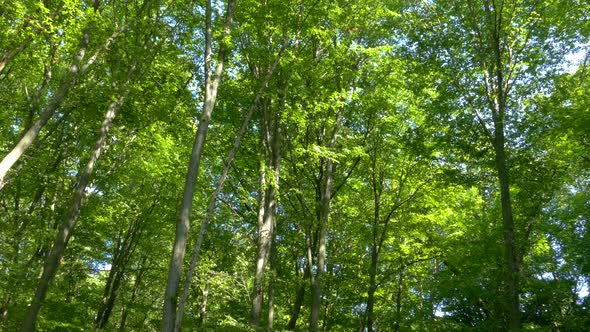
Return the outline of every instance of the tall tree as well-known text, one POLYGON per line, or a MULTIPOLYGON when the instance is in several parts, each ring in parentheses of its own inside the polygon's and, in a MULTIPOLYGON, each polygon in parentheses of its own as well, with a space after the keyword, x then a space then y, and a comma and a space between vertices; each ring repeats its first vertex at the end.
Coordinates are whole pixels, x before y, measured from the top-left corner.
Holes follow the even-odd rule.
MULTIPOLYGON (((432 41, 438 51, 432 54, 440 64, 460 74, 449 80, 456 92, 461 90, 460 103, 471 112, 494 151, 495 169, 500 195, 505 261, 506 307, 510 330, 517 330, 521 328, 519 297, 520 289, 519 280, 522 263, 519 240, 523 230, 519 228, 520 222, 514 220, 511 192, 510 157, 508 151, 516 145, 518 135, 507 135, 521 116, 518 112, 519 104, 543 86, 543 78, 535 72, 552 73, 554 60, 563 55, 563 51, 571 47, 571 31, 557 32, 551 26, 560 20, 550 10, 563 13, 568 10, 561 6, 535 2, 502 0, 504 1, 471 1, 449 4, 437 3, 423 6, 430 34, 436 36, 432 41), (441 30, 443 24, 456 24, 459 29, 441 30)), ((418 43, 418 50, 426 50, 431 46, 423 40, 418 43)))
MULTIPOLYGON (((193 275, 197 265, 200 252, 205 233, 214 213, 214 210, 217 204, 217 200, 222 190, 230 168, 233 162, 239 147, 245 135, 251 118, 255 110, 257 110, 259 103, 280 60, 287 46, 286 40, 279 52, 270 66, 267 71, 261 86, 237 134, 233 145, 225 161, 224 166, 216 186, 215 190, 209 200, 206 215, 202 222, 196 243, 192 254, 191 261, 183 289, 182 295, 179 303, 176 324, 176 329, 181 330, 183 311, 186 303, 193 275)), ((204 304, 206 307, 206 299, 204 299, 204 304)))
POLYGON ((225 39, 229 36, 236 4, 236 0, 228 0, 225 23, 223 29, 223 36, 218 51, 216 70, 211 74, 213 37, 212 14, 211 0, 207 0, 205 11, 205 24, 204 80, 205 92, 202 113, 197 130, 189 163, 179 217, 176 224, 176 234, 174 242, 168 275, 168 279, 164 299, 164 307, 161 331, 173 331, 176 320, 178 290, 190 227, 190 216, 198 172, 209 125, 223 71, 227 45, 225 39))
MULTIPOLYGON (((111 45, 123 31, 127 29, 127 24, 115 30, 96 51, 93 55, 86 57, 90 36, 90 27, 84 28, 79 48, 73 61, 69 68, 69 72, 64 83, 62 84, 49 103, 42 111, 39 117, 33 122, 29 128, 25 128, 19 140, 13 149, 4 157, 0 163, 0 191, 4 186, 6 181, 5 177, 14 164, 18 161, 35 140, 43 128, 52 117, 68 94, 105 50, 108 50, 111 45)), ((95 0, 94 12, 98 12, 100 2, 95 0)))
POLYGON ((111 127, 116 114, 124 102, 127 93, 116 96, 107 109, 102 123, 100 128, 98 137, 92 148, 90 156, 87 163, 80 171, 80 175, 71 205, 64 219, 54 243, 44 264, 43 273, 40 278, 38 286, 21 329, 21 331, 33 331, 38 314, 45 299, 50 283, 55 276, 61 259, 74 229, 77 224, 86 190, 98 159, 103 149, 109 131, 111 127))
POLYGON ((275 101, 271 99, 262 104, 261 130, 263 151, 263 157, 261 161, 260 172, 260 176, 258 228, 258 247, 255 266, 255 270, 253 288, 251 319, 251 324, 257 327, 260 323, 263 299, 263 279, 266 267, 271 253, 271 249, 277 221, 278 191, 280 172, 281 151, 280 150, 280 114, 282 105, 281 100, 275 101))

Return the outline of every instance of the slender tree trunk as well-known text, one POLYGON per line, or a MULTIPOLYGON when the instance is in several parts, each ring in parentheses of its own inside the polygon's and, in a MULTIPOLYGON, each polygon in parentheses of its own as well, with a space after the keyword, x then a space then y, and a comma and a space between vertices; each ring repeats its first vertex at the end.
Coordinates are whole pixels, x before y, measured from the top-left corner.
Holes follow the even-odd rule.
MULTIPOLYGON (((268 289, 268 312, 267 331, 273 331, 274 317, 274 293, 275 289, 276 269, 277 248, 276 247, 276 223, 273 227, 273 232, 271 241, 270 256, 269 260, 270 270, 270 275, 268 289)), ((274 221, 276 222, 276 217, 274 221)))
MULTIPOLYGON (((7 64, 10 61, 26 48, 33 40, 33 37, 28 37, 18 46, 10 50, 5 51, 4 55, 0 60, 0 75, 1 75, 7 64)), ((42 34, 43 32, 42 28, 48 28, 42 22, 26 19, 24 25, 20 27, 20 33, 29 28, 31 28, 37 34, 42 34)), ((63 3, 60 3, 58 8, 47 18, 54 19, 62 12, 63 8, 63 3)), ((97 8, 95 5, 95 11, 97 8)))
POLYGON ((310 276, 309 263, 304 268, 304 272, 302 280, 304 282, 300 286, 297 292, 296 298, 294 303, 291 315, 287 326, 287 330, 294 330, 296 326, 297 320, 298 320, 305 296, 305 293, 307 285, 307 280, 310 276))
POLYGON ((514 229, 514 224, 511 204, 510 193, 509 179, 505 156, 504 139, 503 129, 501 125, 497 125, 495 129, 495 137, 496 141, 495 152, 496 165, 501 192, 502 218, 503 220, 505 253, 508 267, 508 274, 507 279, 508 283, 510 315, 510 330, 515 331, 520 330, 519 285, 518 274, 519 269, 517 255, 517 248, 514 229))
POLYGON ((495 161, 498 179, 500 186, 503 227, 503 232, 507 271, 506 279, 508 286, 509 327, 511 331, 519 331, 521 327, 519 296, 519 263, 512 208, 510 194, 509 174, 506 160, 504 127, 506 106, 509 90, 504 78, 504 71, 502 39, 502 33, 503 17, 502 8, 490 7, 488 3, 485 10, 493 21, 492 40, 494 63, 490 65, 489 75, 494 77, 494 83, 487 87, 489 104, 494 124, 494 137, 493 142, 495 153, 495 161))
MULTIPOLYGON (((214 73, 210 76, 212 55, 212 13, 211 0, 207 0, 206 5, 205 53, 204 57, 205 63, 205 98, 201 117, 196 133, 188 168, 179 217, 177 221, 175 239, 171 256, 164 300, 164 305, 161 332, 167 332, 174 331, 176 323, 178 290, 190 227, 190 213, 203 150, 210 120, 214 107, 218 89, 224 65, 225 51, 225 45, 223 41, 220 45, 217 60, 217 65, 214 73)), ((224 28, 223 39, 229 35, 235 7, 236 0, 229 0, 224 28)))
POLYGON ((8 316, 8 309, 11 303, 12 298, 12 294, 10 292, 6 292, 6 293, 3 300, 2 305, 0 308, 0 326, 3 326, 8 316))
MULTIPOLYGON (((322 319, 322 332, 326 332, 330 330, 330 313, 333 308, 333 304, 328 301, 328 303, 326 303, 324 307, 324 311, 322 319)), ((327 267, 327 274, 333 276, 334 269, 333 268, 334 265, 328 262, 326 263, 327 267)), ((325 286, 327 293, 331 292, 330 286, 332 285, 330 283, 326 283, 325 286)))
POLYGON ((373 332, 373 327, 375 319, 374 312, 375 296, 374 296, 377 289, 376 280, 377 269, 378 259, 378 251, 375 243, 373 244, 371 255, 371 263, 369 271, 369 288, 367 293, 368 297, 367 299, 366 318, 366 324, 367 332, 373 332))
MULTIPOLYGON (((277 226, 276 207, 278 204, 275 197, 275 208, 273 221, 274 221, 271 245, 270 270, 271 275, 270 275, 268 295, 268 312, 267 331, 273 331, 274 327, 274 323, 275 309, 274 305, 275 297, 275 285, 277 274, 277 258, 278 252, 277 235, 277 226)), ((278 187, 280 176, 280 163, 282 155, 280 147, 280 141, 281 137, 280 132, 280 114, 274 114, 273 125, 273 132, 274 140, 272 141, 274 156, 275 171, 276 189, 278 192, 278 187)), ((283 90, 278 94, 279 108, 284 109, 286 102, 287 92, 289 84, 287 79, 283 90)))
MULTIPOLYGON (((13 251, 12 266, 17 267, 19 263, 18 259, 20 252, 20 244, 22 240, 23 234, 30 223, 32 214, 42 200, 41 200, 47 188, 48 184, 47 178, 45 178, 35 193, 33 199, 28 208, 27 213, 29 217, 25 218, 19 224, 14 226, 16 228, 16 232, 14 233, 11 246, 13 251)), ((8 274, 8 279, 12 285, 11 289, 7 289, 5 294, 3 303, 0 307, 0 328, 8 316, 8 309, 11 303, 13 291, 19 291, 22 280, 16 276, 21 268, 17 268, 11 269, 8 274)), ((56 170, 63 158, 63 154, 59 153, 55 160, 45 172, 46 177, 52 174, 55 174, 56 170)), ((34 254, 26 264, 26 266, 31 266, 34 259, 37 254, 34 254)), ((48 199, 43 201, 51 208, 52 200, 48 199)))
MULTIPOLYGON (((383 170, 377 164, 377 160, 379 152, 379 147, 375 145, 375 149, 372 156, 371 178, 372 192, 373 190, 374 211, 372 231, 371 261, 369 271, 369 285, 367 293, 366 324, 366 328, 368 332, 373 332, 375 323, 374 307, 375 305, 375 293, 377 289, 376 279, 380 253, 381 248, 384 241, 390 219, 397 207, 395 205, 387 215, 383 224, 381 232, 380 227, 382 223, 381 218, 381 201, 384 184, 383 170)), ((398 191, 398 205, 400 197, 403 183, 403 177, 401 177, 398 191)))
MULTIPOLYGON (((114 256, 111 268, 105 287, 102 300, 95 319, 95 329, 103 329, 107 324, 116 300, 129 262, 135 250, 141 234, 141 224, 144 216, 140 216, 130 224, 125 234, 120 234, 119 239, 114 256)), ((155 206, 155 202, 149 209, 148 215, 152 211, 155 206)))
POLYGON ((78 82, 80 78, 97 59, 103 51, 107 49, 124 30, 128 27, 124 26, 113 33, 97 51, 94 55, 89 58, 81 65, 86 53, 89 37, 88 33, 84 33, 80 48, 75 58, 73 63, 70 67, 68 77, 65 82, 54 95, 49 104, 41 113, 41 114, 24 133, 14 148, 4 157, 0 163, 0 191, 6 183, 5 179, 8 172, 12 167, 22 156, 38 136, 41 130, 53 115, 69 92, 78 82))
POLYGON ((95 321, 95 329, 103 329, 108 322, 111 313, 118 295, 118 292, 123 281, 124 273, 123 267, 118 267, 113 274, 112 281, 105 286, 105 293, 95 321))
MULTIPOLYGON (((312 285, 312 303, 309 330, 315 332, 319 330, 319 322, 321 302, 323 275, 325 271, 326 249, 326 240, 327 234, 333 183, 334 171, 333 161, 329 158, 325 158, 325 163, 323 175, 324 176, 320 191, 320 227, 318 248, 317 271, 314 282, 312 285)), ((328 147, 332 149, 335 147, 343 110, 341 108, 337 113, 335 126, 332 133, 328 147)))
MULTIPOLYGON (((143 267, 147 261, 149 256, 145 256, 141 264, 135 279, 131 297, 129 303, 135 303, 137 297, 139 293, 139 291, 143 277, 147 269, 143 267)), ((119 326, 119 331, 122 332, 126 330, 126 322, 129 310, 128 306, 124 306, 121 316, 121 320, 119 326)))
MULTIPOLYGON (((113 286, 113 282, 117 277, 119 269, 119 265, 118 261, 120 260, 120 253, 116 251, 112 264, 103 292, 103 296, 96 316, 94 324, 93 331, 96 331, 99 327, 102 321, 107 304, 108 300, 110 297, 113 286)), ((116 247, 120 247, 120 238, 118 243, 116 247)))
POLYGON ((73 86, 75 86, 79 73, 80 65, 86 53, 86 50, 89 40, 88 34, 85 34, 78 52, 74 60, 74 63, 70 66, 68 78, 53 97, 47 107, 43 110, 41 114, 24 133, 14 148, 4 157, 0 163, 0 191, 5 184, 4 180, 11 167, 15 164, 37 137, 43 127, 53 115, 61 103, 73 86))
POLYGON ((86 189, 94 170, 97 161, 101 153, 114 118, 126 98, 126 93, 118 96, 115 100, 111 102, 106 112, 99 131, 97 140, 92 148, 88 162, 80 172, 80 174, 72 202, 49 254, 46 259, 42 275, 22 326, 20 332, 28 332, 34 330, 36 319, 45 299, 49 286, 55 275, 68 242, 77 223, 86 189))
POLYGON ((207 312, 208 296, 210 288, 210 283, 207 279, 205 286, 205 287, 202 293, 202 300, 200 305, 199 322, 199 327, 201 330, 204 326, 206 320, 207 312))
POLYGON ((260 193, 264 192, 264 206, 261 210, 263 214, 262 224, 259 224, 258 243, 258 248, 256 262, 256 268, 254 276, 251 317, 251 324, 258 327, 260 323, 263 299, 263 292, 264 274, 269 258, 276 221, 277 195, 279 182, 281 151, 280 150, 280 118, 276 111, 271 110, 272 105, 267 105, 263 103, 262 129, 263 139, 262 138, 266 159, 262 166, 261 173, 261 177, 271 176, 269 183, 264 183, 260 193))
POLYGON ((7 63, 13 58, 26 48, 26 46, 30 43, 30 39, 27 39, 26 41, 17 47, 10 51, 5 51, 4 55, 0 61, 0 74, 2 73, 7 63))
POLYGON ((325 177, 325 184, 323 185, 321 199, 321 221, 319 237, 319 242, 317 266, 317 271, 312 289, 312 303, 310 325, 310 331, 319 331, 319 319, 320 315, 323 275, 325 271, 326 249, 326 241, 328 225, 329 213, 331 196, 331 192, 333 181, 333 166, 331 160, 326 160, 325 177))
MULTIPOLYGON (((265 236, 268 237, 268 229, 264 230, 267 204, 266 194, 267 196, 266 183, 266 169, 264 161, 261 161, 260 169, 259 188, 259 195, 258 224, 258 238, 256 264, 253 287, 251 314, 251 324, 258 327, 260 319, 260 315, 262 308, 262 279, 266 261, 263 250, 266 249, 262 246, 262 242, 265 236)), ((268 223, 267 228, 270 226, 268 223)))
POLYGON ((301 284, 297 293, 295 301, 292 310, 291 314, 290 319, 287 326, 287 330, 293 330, 296 328, 297 320, 298 320, 305 296, 306 289, 308 286, 308 279, 312 280, 310 284, 313 284, 313 276, 311 273, 311 266, 313 265, 311 261, 309 261, 311 258, 313 250, 310 246, 312 241, 306 241, 308 247, 306 250, 304 271, 301 284))
POLYGON ((396 313, 394 328, 394 331, 396 332, 400 331, 400 323, 402 318, 401 315, 401 299, 403 287, 402 283, 403 281, 403 270, 399 272, 398 279, 397 291, 395 303, 396 313))
POLYGON ((226 179, 238 149, 247 130, 249 122, 254 112, 257 108, 259 102, 266 89, 276 67, 286 48, 286 42, 282 47, 274 62, 268 70, 264 81, 258 92, 256 97, 247 114, 237 135, 233 145, 226 159, 225 164, 215 190, 210 199, 205 217, 202 223, 195 247, 194 247, 188 272, 184 283, 183 290, 178 306, 178 311, 175 325, 176 330, 180 331, 182 324, 183 315, 193 275, 197 265, 201 246, 209 223, 213 216, 218 196, 223 188, 226 179))
POLYGON ((375 320, 374 313, 374 305, 375 301, 374 296, 376 289, 376 271, 377 263, 376 254, 372 253, 370 273, 370 281, 368 293, 367 310, 367 331, 373 331, 373 325, 375 320))

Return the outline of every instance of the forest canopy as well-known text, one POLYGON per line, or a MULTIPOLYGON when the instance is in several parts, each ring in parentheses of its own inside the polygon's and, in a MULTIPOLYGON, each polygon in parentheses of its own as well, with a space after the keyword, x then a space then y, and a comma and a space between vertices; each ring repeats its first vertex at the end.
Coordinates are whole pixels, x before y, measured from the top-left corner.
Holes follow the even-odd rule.
POLYGON ((590 3, 582 0, 368 0, 22 0, 0 0, 0 331, 287 331, 584 331, 590 324, 590 77, 590 3))

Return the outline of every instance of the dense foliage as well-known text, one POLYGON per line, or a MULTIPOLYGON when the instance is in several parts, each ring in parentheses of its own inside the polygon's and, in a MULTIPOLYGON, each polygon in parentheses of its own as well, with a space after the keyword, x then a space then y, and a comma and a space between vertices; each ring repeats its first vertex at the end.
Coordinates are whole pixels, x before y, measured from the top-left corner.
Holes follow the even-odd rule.
POLYGON ((589 77, 590 7, 586 1, 510 0, 401 1, 393 0, 262 0, 197 1, 147 0, 0 0, 0 329, 8 331, 296 330, 327 331, 584 331, 590 324, 590 81, 589 77))

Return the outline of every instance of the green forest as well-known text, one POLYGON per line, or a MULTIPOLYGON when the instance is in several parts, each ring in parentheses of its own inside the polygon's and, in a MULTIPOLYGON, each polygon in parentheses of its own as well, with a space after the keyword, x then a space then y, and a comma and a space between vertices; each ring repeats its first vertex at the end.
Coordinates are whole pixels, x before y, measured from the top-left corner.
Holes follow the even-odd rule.
POLYGON ((0 331, 274 331, 587 331, 590 321, 590 2, 581 0, 0 0, 0 331))

